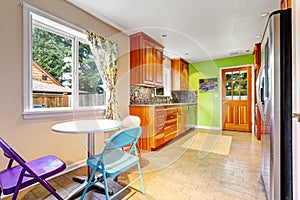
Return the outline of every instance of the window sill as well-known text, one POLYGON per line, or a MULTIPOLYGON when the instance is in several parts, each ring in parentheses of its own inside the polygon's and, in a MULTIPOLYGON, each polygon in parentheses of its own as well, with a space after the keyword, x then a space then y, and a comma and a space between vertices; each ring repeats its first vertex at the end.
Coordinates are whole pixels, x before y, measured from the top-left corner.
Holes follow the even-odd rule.
POLYGON ((106 106, 101 106, 97 107, 87 108, 74 109, 70 108, 58 109, 51 109, 35 108, 34 110, 24 111, 23 113, 23 117, 25 120, 30 119, 37 119, 48 118, 67 117, 71 117, 76 118, 88 116, 91 116, 96 117, 94 116, 100 117, 104 116, 106 110, 106 106))

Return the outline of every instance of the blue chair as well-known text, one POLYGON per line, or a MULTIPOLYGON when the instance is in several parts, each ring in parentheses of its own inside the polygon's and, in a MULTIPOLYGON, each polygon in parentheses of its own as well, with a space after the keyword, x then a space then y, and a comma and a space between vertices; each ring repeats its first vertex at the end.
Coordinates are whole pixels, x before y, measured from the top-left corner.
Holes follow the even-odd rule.
POLYGON ((136 144, 140 136, 141 136, 142 130, 140 126, 136 126, 120 130, 110 137, 105 146, 101 154, 96 155, 91 157, 87 159, 87 165, 94 170, 93 171, 82 195, 80 200, 83 200, 85 195, 89 188, 99 181, 103 181, 106 198, 108 200, 114 198, 137 181, 140 180, 142 193, 145 194, 144 186, 138 153, 136 146, 136 144), (109 195, 109 191, 107 181, 108 178, 115 179, 117 176, 135 166, 137 166, 139 174, 139 176, 128 184, 118 192, 110 196, 109 195), (127 147, 125 146, 131 145, 131 149, 127 152, 122 151, 122 147, 127 147), (102 174, 102 178, 95 179, 96 171, 102 174), (131 153, 134 152, 134 154, 131 153))
POLYGON ((66 169, 66 164, 61 160, 54 155, 50 155, 38 158, 34 160, 27 162, 18 154, 0 137, 0 147, 2 148, 5 157, 9 158, 7 169, 0 171, 0 200, 1 198, 1 193, 7 195, 13 193, 12 200, 16 200, 20 189, 22 189, 32 185, 38 182, 42 185, 52 194, 59 200, 64 200, 47 181, 46 179, 56 175, 66 169), (14 160, 18 165, 13 166, 14 160))

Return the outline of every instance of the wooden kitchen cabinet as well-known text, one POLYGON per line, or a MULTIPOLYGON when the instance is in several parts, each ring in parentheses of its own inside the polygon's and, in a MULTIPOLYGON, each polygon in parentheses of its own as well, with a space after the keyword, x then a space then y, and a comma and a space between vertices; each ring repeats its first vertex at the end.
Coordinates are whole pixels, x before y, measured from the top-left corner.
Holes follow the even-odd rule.
POLYGON ((188 106, 180 106, 178 109, 178 134, 184 133, 185 131, 189 129, 189 115, 188 106))
POLYGON ((177 107, 166 107, 165 110, 165 124, 164 129, 165 131, 164 142, 167 142, 173 139, 177 136, 178 132, 177 123, 178 125, 178 119, 177 117, 178 111, 177 107))
POLYGON ((142 32, 140 32, 130 36, 130 84, 135 85, 142 85, 152 87, 163 87, 163 46, 154 40, 149 36, 142 32))
POLYGON ((155 121, 153 127, 154 125, 154 135, 151 142, 149 143, 152 143, 151 148, 155 148, 161 145, 165 142, 164 137, 165 139, 165 132, 164 128, 165 124, 165 109, 162 107, 157 107, 155 108, 154 109, 155 116, 155 121))
POLYGON ((135 115, 141 118, 142 135, 138 142, 140 149, 151 151, 156 149, 167 142, 175 138, 178 134, 177 107, 178 106, 130 106, 130 115, 135 115))
POLYGON ((172 78, 172 90, 188 90, 188 63, 184 60, 181 58, 171 59, 172 78))
POLYGON ((150 151, 154 150, 170 141, 175 138, 179 135, 185 132, 189 129, 189 106, 195 106, 193 105, 165 105, 130 105, 130 115, 135 115, 141 118, 142 135, 138 142, 139 148, 145 150, 150 151))

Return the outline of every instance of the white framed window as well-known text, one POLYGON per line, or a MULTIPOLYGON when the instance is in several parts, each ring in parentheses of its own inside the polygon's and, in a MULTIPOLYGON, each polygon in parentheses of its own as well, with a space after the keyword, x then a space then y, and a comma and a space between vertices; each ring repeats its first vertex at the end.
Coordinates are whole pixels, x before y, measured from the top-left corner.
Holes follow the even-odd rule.
POLYGON ((101 111, 105 110, 106 98, 106 87, 102 81, 87 41, 85 31, 73 25, 47 13, 22 2, 23 10, 23 91, 23 114, 25 119, 48 117, 54 117, 64 115, 71 115, 75 112, 82 113, 101 111))

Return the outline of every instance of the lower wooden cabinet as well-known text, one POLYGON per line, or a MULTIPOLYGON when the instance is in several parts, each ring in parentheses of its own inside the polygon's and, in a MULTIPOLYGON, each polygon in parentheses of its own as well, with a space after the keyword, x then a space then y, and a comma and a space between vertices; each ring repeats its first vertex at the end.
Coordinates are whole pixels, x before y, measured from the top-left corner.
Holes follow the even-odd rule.
POLYGON ((170 141, 176 137, 180 134, 185 132, 189 127, 188 122, 189 124, 188 117, 188 106, 176 106, 168 105, 160 106, 142 105, 140 106, 134 105, 130 107, 130 115, 135 115, 141 117, 141 126, 143 130, 142 135, 138 143, 140 149, 151 151, 166 143, 170 141))
POLYGON ((178 132, 179 134, 183 133, 189 129, 189 115, 188 106, 182 106, 178 108, 178 132))

